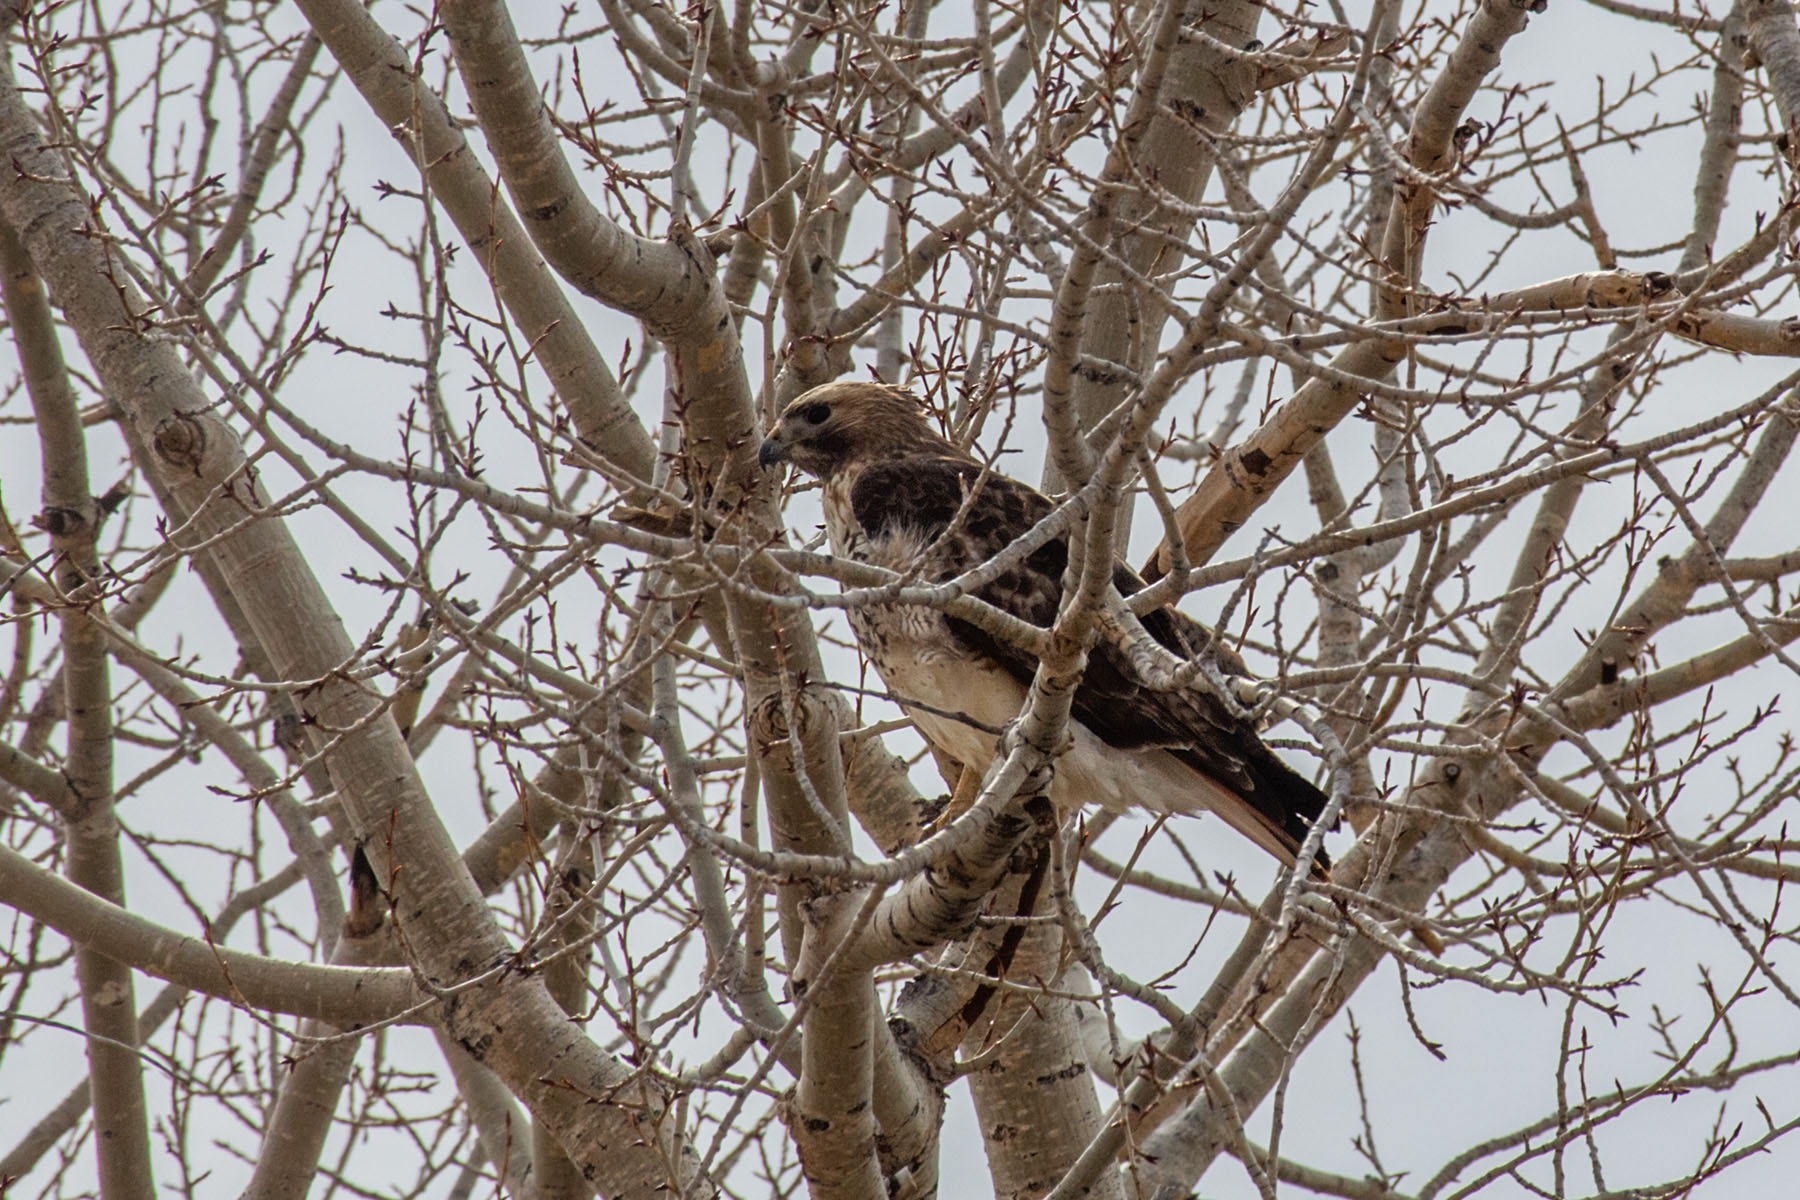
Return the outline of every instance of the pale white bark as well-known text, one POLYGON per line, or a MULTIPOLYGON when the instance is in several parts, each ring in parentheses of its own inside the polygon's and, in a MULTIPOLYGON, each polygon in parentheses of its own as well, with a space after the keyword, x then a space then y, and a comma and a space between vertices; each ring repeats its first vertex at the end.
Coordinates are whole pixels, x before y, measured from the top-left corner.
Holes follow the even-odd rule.
MULTIPOLYGON (((105 249, 78 236, 88 214, 54 154, 47 149, 9 74, 0 84, 0 150, 31 169, 0 182, 0 214, 19 231, 47 286, 75 327, 89 360, 124 406, 131 423, 151 442, 163 481, 195 512, 188 536, 222 533, 237 523, 218 500, 225 487, 241 488, 242 451, 234 434, 216 417, 172 347, 143 338, 132 296, 107 266, 105 249)), ((414 962, 432 986, 459 984, 505 960, 507 945, 435 815, 398 731, 384 714, 369 721, 370 699, 345 681, 324 682, 301 703, 315 727, 339 731, 331 769, 352 828, 370 840, 371 858, 391 895, 395 917, 414 962)), ((560 1077, 579 1081, 593 1095, 635 1088, 630 1071, 569 1029, 539 981, 515 979, 460 995, 440 1013, 445 1029, 478 1058, 500 1072, 558 1132, 592 1179, 622 1195, 651 1194, 669 1183, 664 1161, 622 1108, 604 1104, 592 1107, 543 1080, 560 1077)), ((283 524, 271 517, 237 529, 208 550, 283 678, 330 680, 351 654, 351 643, 283 524)))
MULTIPOLYGON (((38 1162, 88 1111, 90 1087, 84 1078, 0 1159, 0 1177, 19 1178, 30 1172, 38 1162)), ((302 878, 297 864, 291 864, 254 887, 235 895, 215 916, 209 925, 217 938, 224 939, 242 917, 269 902, 302 878)), ((139 1014, 140 1037, 148 1041, 189 996, 189 990, 178 984, 168 984, 139 1014)))
POLYGON ((1795 8, 1788 0, 1745 0, 1744 13, 1749 43, 1756 57, 1766 72, 1781 116, 1787 127, 1787 136, 1792 139, 1800 128, 1800 28, 1796 27, 1795 8))
MULTIPOLYGON (((18 1036, 49 979, 74 998, 64 939, 200 989, 173 1038, 225 1040, 280 1102, 175 1077, 159 1169, 193 1177, 205 1115, 270 1111, 254 1189, 294 1195, 314 1169, 354 1190, 383 1120, 408 1118, 417 1161, 455 1195, 777 1190, 848 1196, 1182 1194, 1239 1170, 1261 1191, 1426 1199, 1516 1176, 1548 1195, 1632 1189, 1607 1147, 1658 1091, 1770 1099, 1766 1131, 1694 1133, 1706 1165, 1655 1186, 1674 1195, 1786 1136, 1781 1067, 1706 1059, 1746 1026, 1738 997, 1800 1005, 1773 905, 1796 877, 1779 720, 1740 701, 1800 659, 1777 487, 1795 437, 1790 396, 1737 356, 1795 357, 1786 260, 1794 17, 1777 3, 1698 18, 1610 0, 1580 17, 1664 38, 1655 68, 1601 108, 1534 108, 1532 41, 1504 38, 1526 3, 1358 12, 1161 3, 977 5, 975 37, 945 36, 949 7, 609 1, 564 14, 477 0, 417 11, 306 0, 342 68, 318 69, 324 40, 217 7, 116 26, 93 4, 34 13, 14 45, 35 86, 4 104, 0 212, 18 218, 89 358, 67 371, 92 426, 118 420, 139 470, 105 539, 59 576, 53 528, 0 518, 0 589, 19 619, 0 628, 0 801, 18 857, 0 859, 0 890, 19 916, 0 1040, 18 1036), (1215 874, 1216 824, 1159 826, 1142 844, 1057 845, 1119 886, 1091 929, 1066 883, 1035 878, 1042 803, 1089 645, 1116 637, 1147 680, 1186 686, 1208 672, 1145 637, 1134 617, 1178 601, 1214 623, 1267 685, 1242 691, 1296 767, 1326 757, 1336 804, 1350 764, 1366 836, 1313 897, 1296 881, 1258 905, 1215 874), (1388 1132, 1357 1080, 1368 1180, 1312 1165, 1326 1131, 1292 1124, 1293 1069, 1377 969, 1506 998, 1637 1015, 1588 964, 1633 949, 1612 912, 1653 917, 1675 895, 1744 973, 1665 1031, 1671 1065, 1590 1095, 1578 1032, 1562 1036, 1552 1114, 1424 1151, 1388 1132), (1083 484, 1022 542, 945 583, 784 546, 782 488, 752 465, 771 404, 868 363, 909 376, 952 432, 1014 476, 1038 470, 1034 422, 1056 428, 1050 472, 1083 484), (894 601, 935 607, 1034 653, 1044 665, 975 809, 935 830, 877 680, 814 639, 815 620, 894 601), (49 829, 89 816, 94 699, 112 692, 123 816, 194 921, 147 922, 43 868, 49 829), (309 882, 232 940, 204 921, 207 887, 161 849, 177 825, 163 805, 250 814, 227 869, 309 882), (306 1038, 389 1019, 441 1023, 466 1099, 340 1087, 354 1040, 306 1038), (331 968, 338 847, 375 855, 411 972, 331 968), (1142 904, 1239 944, 1213 978, 1134 979, 1118 968, 1142 904), (1071 543, 1066 612, 1043 630, 971 598, 1057 537, 1071 543), (1609 166, 1679 147, 1695 162, 1694 215, 1621 211, 1609 166), (1124 604, 1106 592, 1140 486, 1171 541, 1167 578, 1124 604), (443 756, 469 755, 487 824, 454 854, 410 762, 453 775, 443 756), (301 381, 343 378, 313 339, 408 378, 358 423, 301 381), (947 1092, 974 1092, 993 1179, 938 1159, 947 1092), (226 621, 174 611, 134 632, 166 586, 197 569, 226 621), (254 482, 292 477, 279 505, 360 545, 291 544, 254 482), (1318 521, 1277 529, 1261 505, 1304 460, 1318 521), (396 265, 411 277, 379 317, 421 337, 345 329, 396 265), (342 164, 320 150, 370 108, 409 160, 350 136, 342 164), (134 91, 125 43, 189 53, 134 91), (1516 263, 1568 240, 1584 258, 1517 287, 1516 263), (316 581, 340 595, 387 610, 343 637, 316 581), (1272 526, 1245 558, 1207 561, 1233 524, 1272 526), (1195 497, 1152 473, 1221 457, 1195 497), (1118 1032, 1134 1004, 1167 1025, 1143 1040, 1118 1032), (144 114, 148 176, 121 131, 144 114), (57 639, 67 612, 104 640, 57 639), (570 418, 539 411, 539 371, 570 418), (1592 650, 1548 651, 1573 623, 1592 650), (1384 461, 1362 473, 1360 420, 1384 461), (1632 521, 1597 529, 1628 490, 1632 521), (583 980, 586 936, 605 979, 583 980)), ((0 1162, 50 1175, 88 1101, 86 1079, 0 1162)), ((42 391, 55 325, 9 312, 28 388, 42 391)), ((1413 1011, 1372 1013, 1362 988, 1356 1021, 1404 1037, 1413 1011)), ((1551 9, 1531 35, 1558 37, 1570 10, 1551 9)), ((469 823, 456 786, 431 799, 469 823)), ((139 1021, 148 1038, 177 983, 139 1021)))
MULTIPOLYGON (((437 95, 419 84, 408 58, 363 6, 343 0, 306 0, 298 5, 335 59, 398 140, 481 263, 567 409, 582 441, 629 480, 649 480, 654 462, 654 444, 619 393, 616 380, 553 277, 510 208, 495 199, 492 184, 437 95)), ((505 127, 506 143, 532 155, 534 124, 505 127)), ((543 226, 580 191, 562 199, 542 198, 530 209, 543 226)), ((560 156, 544 155, 528 161, 560 164, 560 156)), ((584 228, 575 226, 570 237, 586 237, 584 228)), ((534 90, 531 109, 542 120, 534 90)))
POLYGON ((403 968, 370 971, 318 966, 273 959, 225 948, 170 931, 70 885, 8 849, 0 848, 0 873, 10 903, 53 928, 78 945, 91 946, 125 964, 184 987, 255 1008, 347 1025, 367 1024, 416 1010, 422 1020, 431 995, 416 988, 403 968))
MULTIPOLYGON (((591 915, 573 905, 592 874, 592 855, 578 849, 563 868, 562 877, 551 896, 550 919, 563 922, 551 948, 556 957, 544 969, 546 985, 560 1007, 574 1022, 583 1019, 588 996, 589 949, 583 941, 591 932, 591 915)), ((533 1185, 541 1200, 585 1200, 594 1192, 556 1138, 555 1131, 540 1122, 532 1122, 530 1152, 533 1185)))
MULTIPOLYGON (((341 1036, 346 1029, 316 1019, 304 1023, 291 1070, 281 1082, 279 1094, 266 1118, 264 1135, 252 1177, 242 1200, 305 1200, 317 1176, 322 1151, 331 1132, 342 1094, 362 1042, 359 1038, 341 1036)), ((372 965, 381 959, 385 939, 375 936, 344 938, 333 965, 352 968, 372 965)))
MULTIPOLYGON (((1139 1172, 1146 1195, 1176 1195, 1193 1184, 1217 1156, 1239 1142, 1242 1122, 1283 1079, 1295 1055, 1400 942, 1371 936, 1365 931, 1343 933, 1330 950, 1318 953, 1309 942, 1295 942, 1257 981, 1257 990, 1277 998, 1251 1027, 1215 1035, 1206 1059, 1221 1064, 1199 1097, 1144 1141, 1139 1172)), ((1379 862, 1385 865, 1371 894, 1397 912, 1417 912, 1475 848, 1458 823, 1422 815, 1376 828, 1336 870, 1338 877, 1358 880, 1379 862)), ((1547 750, 1566 736, 1566 724, 1530 716, 1508 729, 1505 752, 1467 764, 1453 757, 1438 759, 1431 774, 1409 788, 1408 801, 1423 812, 1467 812, 1491 821, 1523 798, 1522 784, 1547 750)), ((1721 556, 1767 486, 1773 465, 1785 459, 1797 432, 1791 413, 1777 409, 1735 487, 1686 558, 1721 556)), ((1647 624, 1617 626, 1606 639, 1616 649, 1659 625, 1657 612, 1677 609, 1692 587, 1679 568, 1661 574, 1635 610, 1647 624)), ((1551 695, 1571 695, 1586 689, 1594 660, 1592 651, 1564 677, 1551 695)), ((1491 709, 1471 725, 1473 735, 1506 718, 1491 709)), ((1630 708, 1590 708, 1590 719, 1612 720, 1630 708)), ((1694 672, 1687 671, 1680 682, 1697 684, 1694 672)), ((1251 1011, 1256 1002, 1247 995, 1239 1003, 1251 1011)), ((1755 638, 1761 653, 1767 634, 1755 638)))
POLYGON ((530 1133, 532 1126, 505 1086, 493 1073, 440 1031, 437 1040, 478 1134, 479 1143, 488 1160, 494 1167, 505 1196, 512 1200, 538 1200, 530 1133))
MULTIPOLYGON (((1232 448, 1178 512, 1188 561, 1203 564, 1300 463, 1311 446, 1352 411, 1362 392, 1341 382, 1313 380, 1292 397, 1245 442, 1232 448)), ((1478 85, 1499 63, 1499 54, 1509 38, 1524 28, 1527 13, 1509 0, 1487 0, 1414 115, 1406 162, 1425 176, 1441 169, 1450 152, 1454 128, 1478 85)), ((1394 281, 1404 288, 1417 279, 1428 221, 1438 191, 1412 175, 1396 191, 1381 251, 1389 282, 1381 294, 1378 316, 1391 320, 1414 311, 1394 281)), ((1342 351, 1331 364, 1338 376, 1384 378, 1404 352, 1399 346, 1364 343, 1342 351)), ((1166 545, 1146 565, 1146 575, 1161 577, 1173 563, 1166 545)))
MULTIPOLYGON (((50 534, 56 581, 75 600, 59 612, 63 655, 61 704, 68 737, 61 771, 68 788, 62 808, 64 869, 70 881, 116 905, 125 903, 120 831, 113 804, 114 719, 111 674, 104 633, 88 611, 101 570, 96 538, 107 511, 91 493, 86 441, 45 293, 16 234, 10 229, 0 236, 0 264, 6 312, 19 350, 41 447, 44 511, 39 521, 50 534)), ((134 983, 128 966, 90 947, 77 944, 76 961, 89 1064, 90 1095, 103 1200, 137 1200, 155 1193, 149 1115, 146 1104, 134 983)))
MULTIPOLYGON (((1062 996, 1009 993, 1001 997, 965 1045, 964 1055, 978 1064, 968 1078, 987 1153, 995 1196, 1010 1200, 1036 1200, 1062 1179, 1101 1126, 1103 1113, 1082 1040, 1076 1004, 1062 996)), ((1056 924, 1037 924, 1027 932, 1009 968, 1009 977, 1017 979, 1055 979, 1063 948, 1062 929, 1056 924)), ((1108 1173, 1079 1194, 1100 1199, 1123 1196, 1118 1177, 1108 1173)), ((1040 913, 1053 912, 1054 903, 1046 886, 1040 913)))

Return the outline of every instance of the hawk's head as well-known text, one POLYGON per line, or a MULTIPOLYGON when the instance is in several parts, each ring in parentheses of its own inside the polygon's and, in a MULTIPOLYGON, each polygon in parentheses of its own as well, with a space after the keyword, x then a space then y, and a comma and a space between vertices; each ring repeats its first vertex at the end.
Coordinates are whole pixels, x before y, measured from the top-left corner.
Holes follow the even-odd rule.
POLYGON ((940 447, 945 444, 926 420, 916 396, 900 388, 867 381, 839 381, 813 388, 790 402, 761 445, 757 459, 765 469, 785 461, 816 477, 827 478, 850 462, 870 456, 892 456, 920 446, 940 447))

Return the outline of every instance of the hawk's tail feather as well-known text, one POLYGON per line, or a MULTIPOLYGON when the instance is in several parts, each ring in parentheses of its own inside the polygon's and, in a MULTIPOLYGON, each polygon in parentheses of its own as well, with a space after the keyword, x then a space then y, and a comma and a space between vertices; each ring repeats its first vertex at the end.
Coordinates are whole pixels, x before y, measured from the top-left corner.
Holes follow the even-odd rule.
MULTIPOLYGON (((1302 844, 1326 806, 1327 796, 1258 741, 1238 746, 1228 775, 1222 778, 1218 758, 1209 759, 1193 749, 1175 752, 1237 802, 1233 804, 1214 803, 1210 806, 1226 822, 1289 866, 1296 864, 1302 844)), ((1311 865, 1311 873, 1319 879, 1328 878, 1331 860, 1321 845, 1311 865)))
MULTIPOLYGON (((1262 753, 1249 758, 1243 765, 1253 787, 1242 798, 1276 829, 1285 849, 1284 860, 1291 864, 1296 862, 1301 846, 1326 807, 1327 797, 1321 790, 1290 767, 1271 751, 1259 746, 1262 753)), ((1312 873, 1319 878, 1328 878, 1331 864, 1329 857, 1321 845, 1311 865, 1312 873)))

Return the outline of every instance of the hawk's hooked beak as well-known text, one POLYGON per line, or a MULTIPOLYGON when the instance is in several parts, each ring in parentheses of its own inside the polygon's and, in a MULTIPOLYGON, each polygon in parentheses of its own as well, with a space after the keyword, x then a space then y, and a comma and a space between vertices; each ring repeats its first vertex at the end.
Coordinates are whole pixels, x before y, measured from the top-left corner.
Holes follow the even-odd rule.
POLYGON ((787 456, 787 447, 780 442, 776 436, 770 436, 761 443, 757 457, 759 465, 762 469, 767 470, 773 466, 786 460, 787 456))

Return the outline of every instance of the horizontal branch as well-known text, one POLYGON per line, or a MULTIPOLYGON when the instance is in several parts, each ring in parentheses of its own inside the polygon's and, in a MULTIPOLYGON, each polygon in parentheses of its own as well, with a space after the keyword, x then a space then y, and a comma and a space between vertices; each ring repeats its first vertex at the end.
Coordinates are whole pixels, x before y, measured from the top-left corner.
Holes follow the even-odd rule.
POLYGON ((175 932, 101 899, 47 871, 10 849, 0 846, 0 891, 9 905, 58 931, 76 945, 87 947, 147 974, 247 1008, 320 1020, 348 1029, 393 1019, 414 1009, 421 1024, 435 1000, 417 987, 412 972, 403 968, 368 969, 331 967, 292 962, 219 947, 206 940, 175 932))

